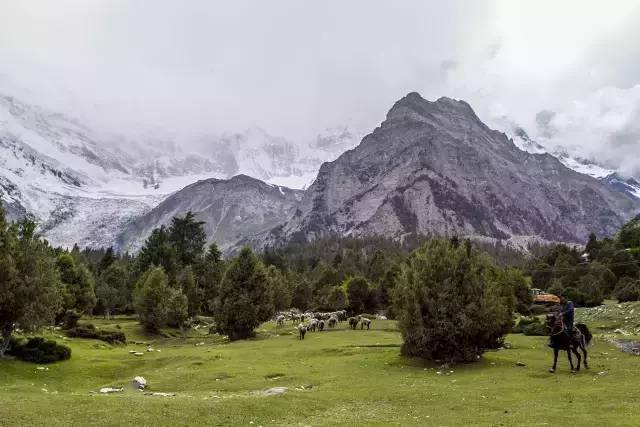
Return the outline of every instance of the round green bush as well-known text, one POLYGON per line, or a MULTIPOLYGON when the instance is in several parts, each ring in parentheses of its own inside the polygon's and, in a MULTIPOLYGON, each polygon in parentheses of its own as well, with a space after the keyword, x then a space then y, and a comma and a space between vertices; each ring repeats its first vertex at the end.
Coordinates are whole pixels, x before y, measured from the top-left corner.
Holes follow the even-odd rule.
POLYGON ((46 339, 42 337, 31 337, 26 342, 19 340, 13 340, 8 353, 21 360, 34 363, 45 364, 52 363, 63 360, 68 360, 71 356, 71 349, 66 346, 58 344, 54 341, 46 339))

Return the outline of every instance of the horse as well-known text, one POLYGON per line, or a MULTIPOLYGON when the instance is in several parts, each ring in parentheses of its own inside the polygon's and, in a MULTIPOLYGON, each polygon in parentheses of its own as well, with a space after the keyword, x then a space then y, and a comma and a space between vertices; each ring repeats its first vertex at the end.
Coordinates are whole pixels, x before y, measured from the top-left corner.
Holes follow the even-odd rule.
POLYGON ((549 373, 555 373, 559 351, 563 350, 567 352, 568 358, 572 373, 577 373, 580 369, 581 357, 578 350, 581 350, 584 356, 583 361, 585 369, 589 369, 587 358, 588 354, 586 348, 591 341, 592 335, 586 325, 581 323, 576 324, 571 338, 569 334, 565 329, 562 318, 559 314, 548 313, 547 318, 547 326, 550 331, 550 338, 549 345, 554 351, 553 367, 549 369, 549 373), (571 354, 573 352, 577 358, 577 368, 574 368, 573 362, 571 354))

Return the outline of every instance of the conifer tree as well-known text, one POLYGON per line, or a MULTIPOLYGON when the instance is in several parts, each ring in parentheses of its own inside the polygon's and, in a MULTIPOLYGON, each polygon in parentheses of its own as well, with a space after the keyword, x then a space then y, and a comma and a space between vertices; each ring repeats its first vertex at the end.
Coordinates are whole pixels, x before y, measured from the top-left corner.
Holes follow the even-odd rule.
POLYGON ((236 258, 232 260, 223 277, 214 307, 214 318, 218 332, 227 336, 232 340, 245 339, 255 335, 254 329, 262 322, 268 320, 273 313, 273 306, 269 297, 267 279, 264 268, 250 248, 244 247, 236 258))

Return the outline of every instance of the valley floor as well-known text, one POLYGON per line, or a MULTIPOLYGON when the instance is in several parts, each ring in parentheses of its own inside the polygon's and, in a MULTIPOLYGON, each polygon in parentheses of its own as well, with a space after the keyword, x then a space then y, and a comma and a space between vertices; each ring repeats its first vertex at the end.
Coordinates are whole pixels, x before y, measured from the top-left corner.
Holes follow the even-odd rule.
POLYGON ((560 359, 556 375, 547 373, 552 358, 544 337, 507 336, 512 348, 487 353, 479 363, 457 366, 439 373, 435 365, 399 356, 400 336, 392 321, 374 321, 371 331, 348 330, 344 321, 338 330, 310 333, 300 342, 289 324, 277 332, 273 323, 264 325, 256 340, 226 344, 206 336, 191 336, 187 339, 143 337, 134 318, 119 318, 111 321, 93 319, 100 326, 120 324, 130 341, 145 341, 158 351, 146 352, 147 344, 109 346, 94 340, 73 339, 66 341, 73 351, 71 360, 39 370, 37 365, 11 360, 0 361, 0 425, 251 425, 255 427, 275 425, 558 425, 640 425, 640 370, 637 356, 622 353, 612 344, 604 340, 595 325, 595 343, 590 347, 591 369, 570 375, 565 356, 560 359), (128 389, 133 377, 144 376, 149 383, 147 391, 177 393, 172 397, 154 396, 128 389), (105 386, 126 386, 123 393, 104 395, 95 392, 105 386), (275 387, 288 387, 284 394, 265 396, 263 391, 275 387), (129 350, 144 352, 143 356, 130 355, 129 350))

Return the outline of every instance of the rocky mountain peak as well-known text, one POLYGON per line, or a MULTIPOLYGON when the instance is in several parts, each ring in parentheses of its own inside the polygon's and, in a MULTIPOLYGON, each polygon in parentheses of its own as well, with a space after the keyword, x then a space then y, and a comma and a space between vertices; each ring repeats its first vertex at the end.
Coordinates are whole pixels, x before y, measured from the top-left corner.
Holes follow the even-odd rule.
POLYGON ((323 235, 383 235, 400 238, 408 234, 481 236, 490 238, 507 239, 533 236, 549 240, 581 243, 591 231, 599 235, 609 235, 640 208, 638 199, 614 190, 591 177, 574 172, 551 155, 534 154, 519 150, 504 134, 485 125, 466 102, 447 98, 429 102, 413 91, 395 103, 381 126, 365 137, 360 145, 344 154, 334 161, 323 164, 316 180, 306 192, 296 213, 277 232, 266 238, 263 244, 270 245, 285 241, 308 241, 323 235))
POLYGON ((429 121, 443 123, 449 122, 453 119, 460 120, 470 120, 477 123, 481 123, 479 119, 469 104, 464 101, 445 97, 441 97, 434 101, 425 100, 418 92, 411 92, 396 102, 387 114, 387 121, 410 120, 429 121))

